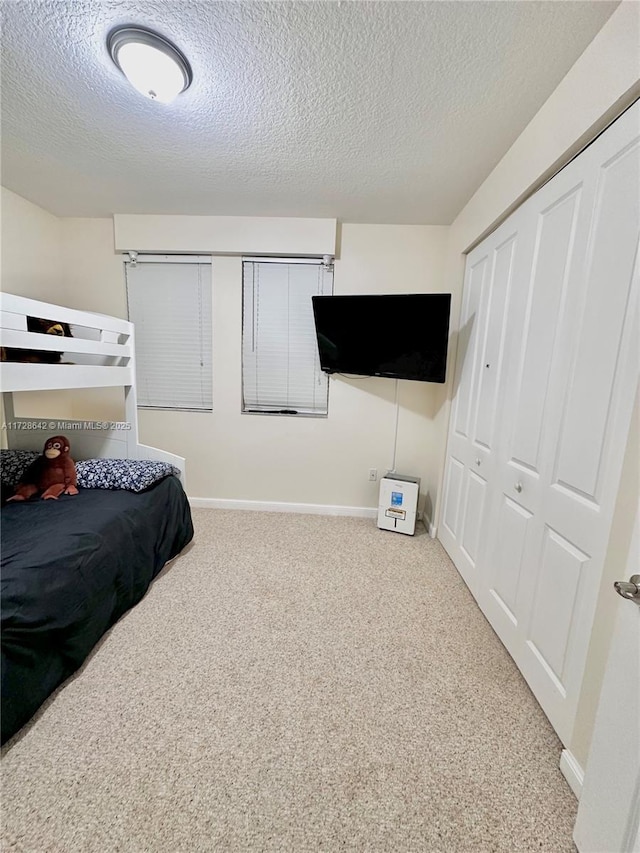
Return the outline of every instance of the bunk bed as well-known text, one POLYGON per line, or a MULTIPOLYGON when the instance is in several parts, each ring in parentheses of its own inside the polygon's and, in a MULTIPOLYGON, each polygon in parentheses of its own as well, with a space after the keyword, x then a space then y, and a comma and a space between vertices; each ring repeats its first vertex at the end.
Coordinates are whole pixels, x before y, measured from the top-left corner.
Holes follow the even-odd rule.
POLYGON ((0 294, 0 342, 5 354, 25 350, 63 354, 74 363, 26 363, 3 361, 0 369, 4 424, 2 457, 19 465, 30 458, 28 451, 40 453, 47 438, 58 433, 68 436, 78 469, 85 467, 85 481, 78 477, 79 494, 62 494, 58 500, 41 500, 36 496, 26 501, 4 504, 1 511, 2 681, 2 743, 14 735, 31 717, 49 695, 80 667, 99 639, 128 610, 140 601, 160 569, 186 546, 193 536, 191 515, 184 489, 185 459, 138 442, 134 325, 124 320, 6 294, 0 294), (17 416, 14 394, 25 391, 48 391, 89 388, 122 388, 124 396, 124 421, 111 422, 30 418, 17 416), (73 338, 28 331, 28 318, 34 317, 69 324, 73 338))

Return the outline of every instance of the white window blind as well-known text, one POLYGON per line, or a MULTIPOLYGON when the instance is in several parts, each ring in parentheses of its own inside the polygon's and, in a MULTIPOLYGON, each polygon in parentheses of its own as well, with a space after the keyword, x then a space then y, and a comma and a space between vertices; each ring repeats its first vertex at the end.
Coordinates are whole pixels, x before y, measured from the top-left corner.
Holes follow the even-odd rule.
POLYGON ((199 410, 211 411, 212 407, 212 317, 211 264, 208 258, 183 258, 172 256, 149 256, 132 263, 125 263, 129 319, 135 326, 137 394, 139 407, 199 410))
POLYGON ((331 295, 333 285, 333 272, 318 261, 268 261, 245 259, 243 265, 243 411, 270 412, 293 412, 303 414, 327 414, 328 377, 320 370, 311 297, 315 295, 331 295))

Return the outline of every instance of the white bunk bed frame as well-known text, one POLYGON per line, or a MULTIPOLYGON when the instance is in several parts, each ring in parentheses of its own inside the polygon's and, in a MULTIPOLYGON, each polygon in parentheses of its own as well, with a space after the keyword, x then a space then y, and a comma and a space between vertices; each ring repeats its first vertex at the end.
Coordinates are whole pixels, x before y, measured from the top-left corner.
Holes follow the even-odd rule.
POLYGON ((2 362, 0 368, 0 384, 3 394, 4 419, 8 427, 5 432, 8 449, 41 450, 47 437, 53 434, 64 434, 70 439, 73 459, 112 458, 167 461, 179 468, 181 482, 185 486, 185 458, 139 443, 137 407, 134 327, 132 323, 115 317, 77 310, 9 294, 1 293, 0 298, 0 343, 2 347, 40 350, 101 357, 105 364, 42 364, 2 362), (49 421, 38 418, 15 417, 13 393, 23 391, 43 391, 119 387, 124 388, 125 422, 121 423, 53 418, 49 421), (91 329, 97 340, 75 337, 64 337, 30 332, 27 328, 27 316, 46 319, 91 329))

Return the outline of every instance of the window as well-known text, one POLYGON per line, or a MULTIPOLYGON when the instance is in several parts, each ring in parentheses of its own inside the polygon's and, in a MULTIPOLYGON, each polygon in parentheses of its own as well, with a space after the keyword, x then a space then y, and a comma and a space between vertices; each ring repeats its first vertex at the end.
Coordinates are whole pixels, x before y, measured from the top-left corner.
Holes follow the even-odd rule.
POLYGON ((125 263, 129 320, 135 324, 137 394, 139 407, 212 411, 212 318, 211 261, 208 257, 149 256, 125 263))
POLYGON ((243 411, 326 415, 328 410, 328 377, 320 369, 311 299, 313 295, 328 295, 332 293, 333 270, 316 260, 244 259, 243 264, 243 343, 242 347, 243 411))

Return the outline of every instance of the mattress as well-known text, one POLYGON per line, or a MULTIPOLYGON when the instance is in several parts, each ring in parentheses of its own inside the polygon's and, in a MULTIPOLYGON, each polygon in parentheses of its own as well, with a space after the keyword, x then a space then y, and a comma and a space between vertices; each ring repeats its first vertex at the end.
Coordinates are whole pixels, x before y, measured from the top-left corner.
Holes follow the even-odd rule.
POLYGON ((81 490, 77 496, 61 496, 58 501, 37 499, 3 506, 1 513, 1 538, 2 718, 2 743, 12 736, 32 715, 53 690, 78 669, 101 636, 130 608, 140 601, 156 574, 193 538, 193 528, 188 501, 178 479, 170 475, 142 493, 117 490, 81 490))

